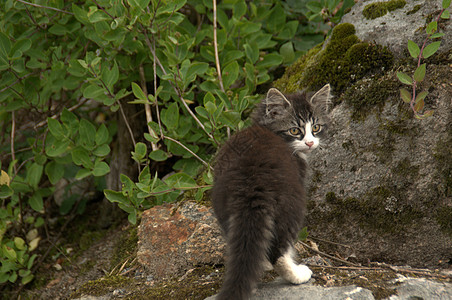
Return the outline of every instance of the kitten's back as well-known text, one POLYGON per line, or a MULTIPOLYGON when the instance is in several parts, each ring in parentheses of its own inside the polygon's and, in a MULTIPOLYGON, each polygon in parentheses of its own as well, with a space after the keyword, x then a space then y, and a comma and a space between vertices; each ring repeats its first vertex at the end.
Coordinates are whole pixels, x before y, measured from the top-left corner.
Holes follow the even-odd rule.
POLYGON ((227 239, 228 251, 228 256, 235 257, 227 262, 224 285, 217 299, 247 299, 262 273, 265 262, 269 260, 272 264, 284 253, 279 253, 280 243, 285 244, 294 239, 303 220, 304 214, 304 191, 299 170, 305 170, 304 162, 292 155, 292 151, 286 142, 279 136, 264 127, 258 125, 254 125, 233 136, 223 147, 219 153, 215 167, 215 183, 212 193, 212 197, 216 215, 227 239))

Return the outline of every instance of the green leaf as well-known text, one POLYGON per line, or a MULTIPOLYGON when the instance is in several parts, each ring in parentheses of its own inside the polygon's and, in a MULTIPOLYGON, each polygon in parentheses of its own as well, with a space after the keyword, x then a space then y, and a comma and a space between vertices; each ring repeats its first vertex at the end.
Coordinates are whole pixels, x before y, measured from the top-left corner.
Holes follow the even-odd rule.
POLYGON ((168 154, 164 151, 160 149, 153 151, 149 154, 149 158, 153 160, 154 161, 164 161, 168 158, 168 154))
POLYGON ((38 212, 42 212, 43 210, 43 201, 42 196, 38 193, 34 193, 29 199, 29 204, 32 209, 38 212))
POLYGON ((110 172, 110 168, 106 162, 102 161, 96 161, 94 166, 93 173, 94 176, 103 176, 110 172))
POLYGON ((440 41, 436 41, 426 46, 423 51, 422 56, 425 58, 427 58, 434 54, 438 49, 440 45, 441 42, 440 41))
POLYGON ((256 42, 251 42, 243 45, 244 48, 246 56, 251 64, 255 64, 256 62, 259 58, 259 49, 256 42))
POLYGON ((284 10, 280 4, 277 4, 271 11, 270 15, 267 20, 267 28, 268 28, 270 32, 274 33, 278 32, 284 28, 286 21, 286 14, 284 10))
POLYGON ((430 35, 434 34, 437 30, 437 22, 435 21, 433 21, 429 23, 426 28, 426 32, 429 36, 430 35))
POLYGON ((274 67, 280 65, 283 61, 283 57, 280 55, 276 53, 271 53, 269 54, 264 56, 263 60, 258 62, 256 65, 259 68, 269 68, 274 67))
POLYGON ((80 141, 82 145, 83 146, 88 150, 92 150, 92 147, 93 149, 95 143, 96 131, 95 127, 92 123, 85 119, 81 119, 80 122, 79 132, 80 136, 80 141))
POLYGON ((429 110, 425 112, 423 116, 425 118, 432 116, 434 112, 433 110, 429 110))
POLYGON ((8 57, 9 54, 11 49, 11 42, 8 36, 2 32, 0 32, 0 54, 2 54, 6 57, 8 57))
POLYGON ((308 236, 308 232, 307 227, 305 227, 299 232, 298 236, 299 240, 303 241, 307 241, 306 240, 308 236))
POLYGON ((420 99, 414 106, 414 110, 417 112, 421 111, 424 107, 424 103, 425 104, 423 99, 420 99))
POLYGON ((144 100, 146 101, 148 100, 146 96, 140 86, 134 82, 132 82, 132 91, 135 97, 140 100, 144 100))
POLYGON ((400 95, 402 100, 406 103, 410 103, 411 101, 411 93, 407 90, 403 88, 401 88, 400 91, 400 95))
POLYGON ((78 132, 79 126, 79 121, 75 114, 64 108, 63 110, 60 118, 63 124, 69 131, 71 136, 78 132))
POLYGON ((22 250, 26 249, 25 242, 22 238, 18 237, 15 237, 14 239, 14 243, 17 249, 22 250))
POLYGON ((417 95, 415 99, 415 103, 419 103, 418 102, 425 99, 428 94, 428 92, 427 91, 423 91, 417 95))
POLYGON ((83 166, 88 169, 94 168, 93 167, 93 163, 90 158, 88 150, 84 148, 79 146, 74 149, 71 153, 73 162, 77 165, 79 166, 83 166))
POLYGON ((402 72, 397 72, 397 76, 401 83, 402 82, 403 84, 412 85, 413 81, 411 77, 406 74, 402 72))
POLYGON ((64 173, 64 169, 63 165, 56 163, 58 162, 52 161, 45 165, 45 173, 49 179, 52 185, 53 184, 54 185, 63 177, 64 173))
POLYGON ((6 184, 2 184, 1 186, 0 184, 0 199, 4 199, 9 197, 13 195, 14 191, 7 185, 6 184))
POLYGON ((15 57, 17 52, 19 57, 22 56, 23 53, 31 48, 32 43, 30 39, 20 39, 22 40, 18 40, 13 46, 10 51, 10 55, 11 57, 15 57))
POLYGON ((448 19, 450 18, 450 14, 449 10, 444 10, 440 17, 443 19, 448 19))
POLYGON ((21 283, 24 285, 28 284, 30 282, 34 279, 34 275, 32 274, 30 274, 22 278, 21 283))
POLYGON ((283 58, 283 62, 287 64, 288 63, 292 62, 295 58, 295 54, 292 42, 290 41, 281 46, 280 50, 280 54, 281 54, 283 58))
POLYGON ((101 145, 107 143, 107 142, 109 138, 109 133, 107 128, 104 123, 98 129, 96 133, 95 140, 96 145, 101 145))
POLYGON ((195 180, 188 175, 184 173, 176 173, 176 174, 169 176, 165 181, 168 185, 169 187, 177 189, 189 189, 197 186, 195 180))
POLYGON ((239 66, 236 60, 226 66, 222 71, 223 85, 225 89, 229 89, 230 86, 237 80, 239 73, 239 66))
POLYGON ((75 177, 78 180, 80 180, 91 175, 92 173, 92 171, 88 169, 82 168, 83 169, 79 169, 76 174, 75 177))
POLYGON ((105 96, 105 92, 104 88, 94 84, 89 84, 83 91, 83 95, 85 98, 97 100, 102 98, 102 96, 105 96))
POLYGON ((65 138, 65 133, 63 130, 63 128, 59 122, 59 121, 56 120, 52 118, 47 118, 47 121, 49 130, 54 137, 59 140, 61 140, 65 138))
POLYGON ((169 105, 167 109, 163 109, 161 113, 161 120, 165 126, 169 129, 173 129, 177 128, 179 120, 179 110, 178 106, 176 102, 174 102, 169 105))
POLYGON ((107 156, 110 152, 111 151, 110 147, 106 144, 104 144, 97 147, 96 148, 93 152, 93 154, 99 157, 103 157, 107 156))
POLYGON ((450 5, 451 4, 451 0, 443 0, 442 3, 442 7, 443 9, 447 9, 450 5))
POLYGON ((118 81, 119 77, 119 69, 117 64, 114 60, 112 69, 111 70, 106 67, 103 66, 102 78, 105 83, 111 92, 113 89, 114 84, 118 81))
POLYGON ((147 152, 147 147, 144 143, 140 142, 138 142, 135 146, 135 151, 133 152, 135 157, 139 159, 141 159, 145 157, 147 152))
POLYGON ((431 39, 440 38, 444 36, 445 34, 441 32, 437 32, 439 33, 436 33, 430 36, 429 38, 431 39))
POLYGON ((7 258, 14 261, 17 257, 16 251, 12 248, 8 246, 5 244, 3 244, 2 251, 3 249, 3 253, 6 257, 7 258))
POLYGON ((46 140, 45 147, 45 151, 47 155, 51 157, 55 157, 59 156, 67 151, 70 144, 70 140, 58 140, 52 135, 47 135, 46 140))
POLYGON ((408 40, 408 49, 410 54, 413 58, 417 58, 418 57, 420 53, 420 49, 418 45, 414 42, 410 40, 408 40))
POLYGON ((113 202, 127 204, 129 203, 128 198, 122 194, 122 192, 115 191, 106 189, 104 192, 105 197, 111 202, 113 202))
POLYGON ((44 169, 43 166, 36 163, 34 163, 27 169, 26 182, 31 186, 36 188, 38 185, 41 179, 43 170, 44 169))
POLYGON ((418 82, 420 82, 424 79, 426 71, 426 65, 425 63, 421 65, 416 69, 416 70, 414 74, 414 80, 418 82))

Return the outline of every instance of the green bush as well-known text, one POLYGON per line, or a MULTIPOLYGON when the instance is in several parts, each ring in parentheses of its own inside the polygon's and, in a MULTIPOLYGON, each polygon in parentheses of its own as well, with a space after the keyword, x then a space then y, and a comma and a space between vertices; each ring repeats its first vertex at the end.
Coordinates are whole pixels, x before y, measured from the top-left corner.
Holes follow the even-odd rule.
MULTIPOLYGON (((259 88, 272 82, 272 72, 282 65, 288 65, 325 37, 325 33, 354 1, 327 1, 319 2, 264 0, 259 1, 227 0, 217 5, 215 1, 199 0, 138 0, 116 1, 111 0, 73 1, 62 0, 40 1, 5 0, 0 3, 0 122, 1 126, 0 145, 0 196, 2 203, 0 210, 0 284, 20 282, 25 285, 33 279, 33 265, 37 255, 31 253, 40 245, 40 228, 44 223, 44 216, 54 204, 52 197, 61 181, 72 183, 94 178, 95 189, 105 189, 105 179, 116 157, 110 146, 119 143, 114 115, 118 113, 127 125, 134 147, 131 156, 139 171, 137 179, 121 174, 122 191, 104 190, 104 196, 127 212, 130 223, 135 223, 142 210, 161 203, 175 201, 183 190, 195 190, 194 196, 200 200, 212 182, 209 162, 215 150, 232 132, 247 125, 250 110, 257 101, 259 88), (140 140, 135 140, 129 117, 123 112, 126 105, 134 105, 146 111, 146 131, 140 140), (173 172, 157 173, 152 162, 165 163, 173 172), (201 185, 194 179, 202 166, 205 170, 201 185), (342 10, 334 9, 343 3, 342 10)), ((65 194, 59 208, 60 213, 83 212, 87 199, 85 192, 65 194)))

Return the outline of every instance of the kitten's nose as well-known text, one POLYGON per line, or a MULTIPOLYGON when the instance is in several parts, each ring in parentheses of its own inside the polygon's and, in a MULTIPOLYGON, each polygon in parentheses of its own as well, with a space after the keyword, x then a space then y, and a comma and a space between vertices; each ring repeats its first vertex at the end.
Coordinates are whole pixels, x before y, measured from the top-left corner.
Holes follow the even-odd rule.
POLYGON ((314 142, 312 141, 308 141, 304 143, 310 148, 313 146, 314 142))

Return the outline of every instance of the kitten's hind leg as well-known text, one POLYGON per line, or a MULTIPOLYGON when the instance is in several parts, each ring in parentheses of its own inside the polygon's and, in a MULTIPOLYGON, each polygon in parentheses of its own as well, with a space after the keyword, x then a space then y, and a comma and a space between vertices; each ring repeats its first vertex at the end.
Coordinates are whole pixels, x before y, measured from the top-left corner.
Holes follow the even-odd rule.
POLYGON ((276 263, 274 264, 274 268, 277 273, 286 280, 294 284, 301 284, 306 282, 310 280, 312 272, 307 266, 303 265, 297 265, 293 259, 293 251, 294 253, 293 247, 289 247, 288 251, 283 255, 277 259, 276 263))

